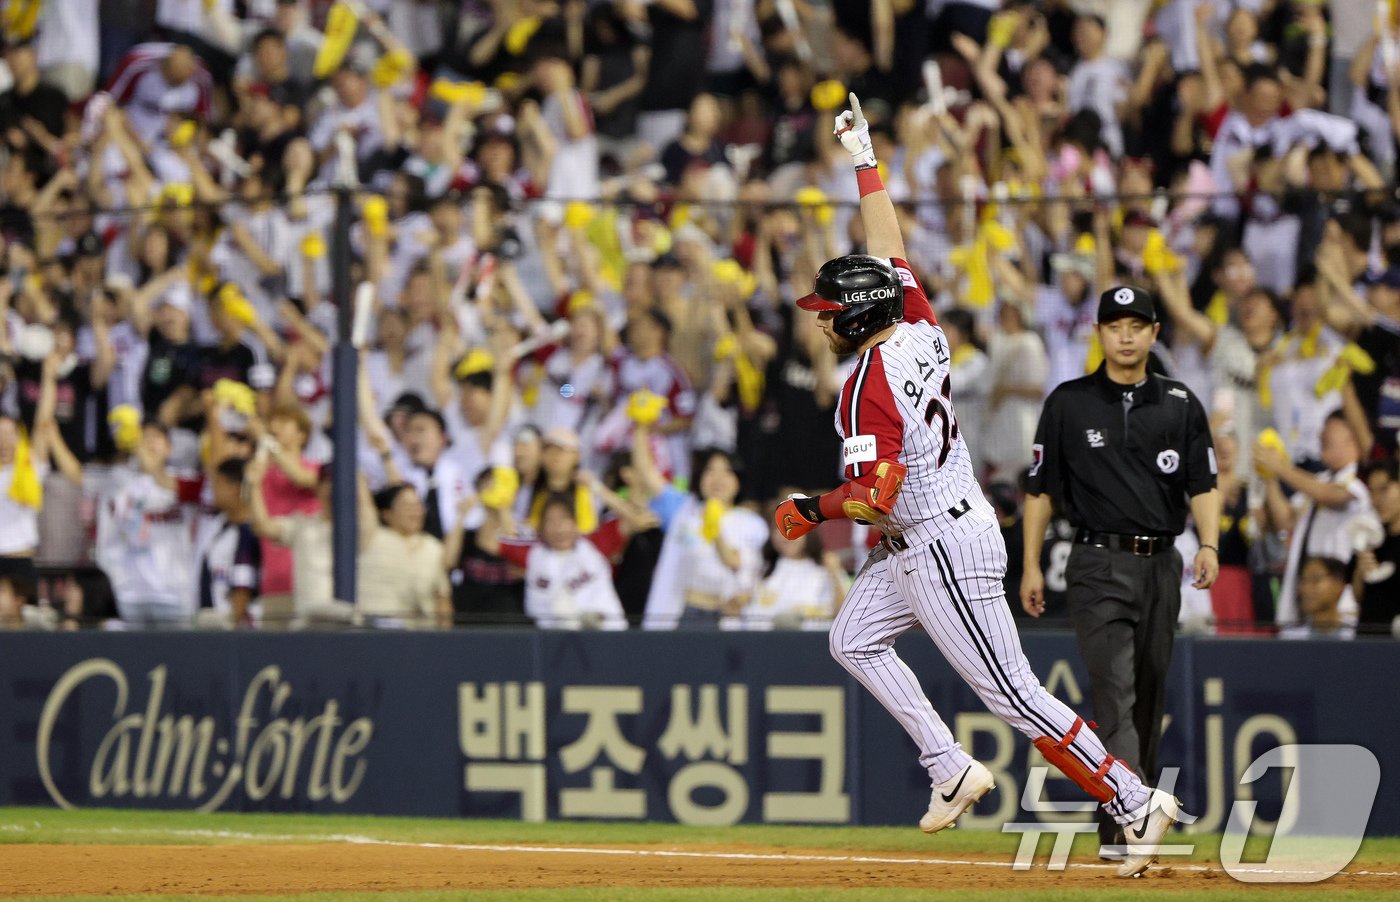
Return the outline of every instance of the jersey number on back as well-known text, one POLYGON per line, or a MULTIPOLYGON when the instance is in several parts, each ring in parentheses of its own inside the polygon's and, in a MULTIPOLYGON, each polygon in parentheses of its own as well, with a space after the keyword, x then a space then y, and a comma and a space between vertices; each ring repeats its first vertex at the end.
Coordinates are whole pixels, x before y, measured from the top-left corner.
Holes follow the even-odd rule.
MULTIPOLYGON (((924 421, 932 429, 935 418, 940 421, 942 443, 936 465, 939 469, 944 465, 950 452, 952 441, 958 437, 958 425, 949 405, 951 405, 951 376, 944 376, 939 395, 932 396, 925 410, 924 421)), ((910 381, 906 381, 904 388, 906 395, 912 399, 916 405, 922 400, 923 390, 910 381)))

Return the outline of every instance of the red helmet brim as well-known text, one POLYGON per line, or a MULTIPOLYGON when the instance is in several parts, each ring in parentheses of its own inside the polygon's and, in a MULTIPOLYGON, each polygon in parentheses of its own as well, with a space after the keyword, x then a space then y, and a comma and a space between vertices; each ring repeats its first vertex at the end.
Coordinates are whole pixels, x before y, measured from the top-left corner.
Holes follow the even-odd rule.
POLYGON ((822 297, 815 293, 797 299, 796 303, 799 308, 806 310, 818 312, 825 311, 837 311, 843 309, 843 305, 822 297))

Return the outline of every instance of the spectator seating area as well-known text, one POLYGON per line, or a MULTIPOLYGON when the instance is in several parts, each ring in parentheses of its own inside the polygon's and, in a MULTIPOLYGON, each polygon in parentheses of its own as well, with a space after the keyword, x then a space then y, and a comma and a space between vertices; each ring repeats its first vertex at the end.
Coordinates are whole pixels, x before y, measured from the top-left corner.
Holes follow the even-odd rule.
MULTIPOLYGON (((1022 0, 913 3, 896 0, 12 0, 1 5, 0 130, 0 625, 39 628, 436 628, 495 625, 568 629, 689 628, 688 612, 718 612, 722 629, 824 628, 872 539, 869 528, 830 523, 804 543, 774 542, 768 512, 787 492, 828 490, 840 479, 832 416, 848 362, 833 359, 813 321, 792 307, 824 259, 863 248, 854 174, 830 127, 849 90, 860 95, 910 252, 950 339, 957 418, 1019 566, 1021 485, 1044 395, 1099 365, 1092 315, 1099 292, 1125 281, 1152 290, 1163 322, 1153 366, 1187 384, 1211 410, 1224 503, 1220 583, 1207 593, 1184 588, 1183 630, 1267 636, 1389 636, 1400 609, 1400 204, 1394 188, 1400 113, 1400 15, 1392 4, 1304 0, 1022 0), (332 350, 352 301, 333 296, 337 184, 352 181, 349 277, 371 304, 357 328, 356 445, 331 444, 332 350), (357 461, 358 589, 353 603, 335 596, 330 462, 340 454, 357 461)), ((1067 524, 1053 523, 1045 557, 1050 623, 1062 624, 1067 524)))

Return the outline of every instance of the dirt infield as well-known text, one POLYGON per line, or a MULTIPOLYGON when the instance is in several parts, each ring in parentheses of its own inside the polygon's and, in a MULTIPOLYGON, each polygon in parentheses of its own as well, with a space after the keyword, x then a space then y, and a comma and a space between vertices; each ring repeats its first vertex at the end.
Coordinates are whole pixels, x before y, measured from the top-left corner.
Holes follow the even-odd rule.
MULTIPOLYGON (((736 846, 627 848, 543 848, 403 843, 327 843, 281 844, 243 843, 224 845, 153 845, 29 844, 0 845, 0 895, 27 895, 177 893, 277 893, 344 891, 535 889, 557 887, 938 887, 942 890, 1047 887, 1066 889, 1123 886, 1110 869, 1095 861, 1072 862, 1067 871, 1011 872, 1004 857, 962 856, 957 860, 900 853, 854 853, 848 857, 833 852, 736 846)), ((1222 871, 1198 866, 1156 867, 1143 879, 1178 891, 1238 885, 1222 871)), ((1330 885, 1378 892, 1400 889, 1400 875, 1367 873, 1364 861, 1329 881, 1330 885)), ((1288 891, 1290 885, 1273 885, 1267 889, 1288 891)))

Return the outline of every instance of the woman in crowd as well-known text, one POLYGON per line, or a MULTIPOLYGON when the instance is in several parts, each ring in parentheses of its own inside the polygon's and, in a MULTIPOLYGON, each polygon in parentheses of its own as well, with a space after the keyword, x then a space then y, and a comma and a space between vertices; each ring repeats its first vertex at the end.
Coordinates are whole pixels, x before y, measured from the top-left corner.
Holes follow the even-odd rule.
POLYGON ((423 501, 412 486, 400 483, 388 486, 373 495, 371 509, 362 501, 361 517, 373 517, 369 538, 358 559, 357 610, 366 625, 384 627, 446 627, 451 625, 452 611, 449 588, 441 565, 443 550, 441 542, 424 531, 426 512, 423 501))
MULTIPOLYGON (((751 511, 735 506, 741 495, 741 465, 733 455, 710 448, 696 452, 693 467, 695 490, 687 495, 667 520, 666 535, 648 598, 643 625, 644 629, 717 628, 722 616, 738 614, 756 585, 761 567, 761 549, 769 534, 765 520, 751 511)), ((633 463, 654 487, 661 478, 648 454, 639 461, 635 444, 633 463)))
POLYGON ((742 627, 746 629, 797 629, 809 622, 823 624, 831 619, 845 593, 849 581, 837 555, 824 551, 820 534, 815 530, 799 541, 786 541, 775 524, 770 524, 770 536, 762 551, 764 561, 760 580, 750 601, 741 612, 742 627))
POLYGON ((567 495, 549 495, 541 506, 541 523, 537 542, 503 542, 498 534, 510 525, 500 510, 488 508, 487 526, 477 533, 478 546, 487 554, 497 555, 525 570, 525 614, 541 629, 626 629, 627 622, 612 580, 612 570, 607 556, 621 549, 618 540, 625 541, 618 529, 601 530, 586 538, 580 530, 573 499, 567 495))
MULTIPOLYGON (((457 522, 444 538, 444 564, 452 589, 453 620, 456 625, 507 626, 529 623, 524 614, 524 568, 495 553, 486 551, 479 540, 484 525, 469 527, 468 522, 481 506, 481 494, 489 488, 494 473, 490 468, 479 473, 474 483, 475 493, 459 502, 457 522)), ((517 435, 517 450, 526 431, 517 435)), ((533 439, 536 446, 539 438, 536 434, 533 439)), ((520 464, 520 456, 517 452, 517 468, 520 464)))

